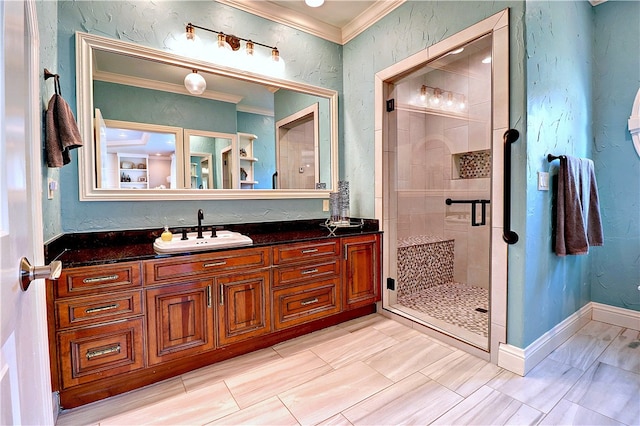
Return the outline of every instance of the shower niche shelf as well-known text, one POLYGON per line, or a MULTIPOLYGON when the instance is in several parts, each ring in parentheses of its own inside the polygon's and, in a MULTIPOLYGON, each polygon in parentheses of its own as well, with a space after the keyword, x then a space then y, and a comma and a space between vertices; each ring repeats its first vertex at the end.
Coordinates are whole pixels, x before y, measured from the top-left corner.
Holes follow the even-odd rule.
POLYGON ((452 154, 452 159, 453 165, 452 169, 453 179, 470 179, 489 178, 491 175, 491 167, 492 165, 491 150, 487 149, 488 150, 481 150, 452 154))

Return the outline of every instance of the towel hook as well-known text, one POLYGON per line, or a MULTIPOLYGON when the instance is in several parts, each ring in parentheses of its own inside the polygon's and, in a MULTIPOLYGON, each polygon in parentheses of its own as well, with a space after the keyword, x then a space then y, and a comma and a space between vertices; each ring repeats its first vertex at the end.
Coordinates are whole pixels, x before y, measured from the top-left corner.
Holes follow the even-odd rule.
POLYGON ((52 77, 60 78, 59 77, 59 75, 51 72, 46 68, 44 68, 44 79, 47 80, 52 77))
POLYGON ((56 78, 55 79, 54 85, 55 93, 61 96, 61 92, 59 78, 59 74, 56 74, 51 72, 46 68, 44 68, 44 77, 45 81, 52 77, 56 78))

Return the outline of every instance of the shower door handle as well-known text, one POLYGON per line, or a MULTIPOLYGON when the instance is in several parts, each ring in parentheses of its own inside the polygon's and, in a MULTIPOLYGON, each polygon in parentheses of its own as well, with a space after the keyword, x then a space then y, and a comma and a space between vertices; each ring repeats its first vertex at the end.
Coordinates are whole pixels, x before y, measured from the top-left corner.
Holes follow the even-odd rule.
POLYGON ((511 216, 511 144, 517 141, 519 137, 519 132, 515 129, 509 129, 503 134, 504 144, 504 169, 503 173, 504 181, 503 180, 504 191, 503 200, 504 198, 503 215, 503 240, 509 244, 515 244, 519 238, 516 232, 512 231, 510 222, 511 216))

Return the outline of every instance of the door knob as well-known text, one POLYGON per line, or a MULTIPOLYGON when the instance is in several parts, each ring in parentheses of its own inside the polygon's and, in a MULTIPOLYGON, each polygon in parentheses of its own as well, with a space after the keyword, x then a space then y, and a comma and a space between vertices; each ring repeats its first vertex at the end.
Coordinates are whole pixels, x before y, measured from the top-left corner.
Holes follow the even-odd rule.
POLYGON ((60 277, 62 270, 62 261, 52 261, 49 265, 36 267, 30 264, 29 260, 27 258, 23 257, 20 262, 20 274, 21 290, 26 291, 33 280, 42 278, 47 279, 56 279, 60 277))

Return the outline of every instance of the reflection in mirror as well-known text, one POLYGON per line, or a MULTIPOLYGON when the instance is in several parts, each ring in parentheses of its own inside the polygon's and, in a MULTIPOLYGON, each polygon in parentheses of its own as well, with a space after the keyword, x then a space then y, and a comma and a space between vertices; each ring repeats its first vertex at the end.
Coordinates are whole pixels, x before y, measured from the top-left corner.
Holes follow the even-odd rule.
MULTIPOLYGON (((129 43, 77 32, 78 121, 84 137, 90 141, 94 134, 94 121, 101 121, 94 111, 99 109, 107 120, 135 122, 141 125, 170 127, 184 130, 184 145, 176 138, 175 161, 166 160, 169 167, 164 183, 149 179, 145 185, 140 182, 135 187, 146 191, 128 192, 134 185, 121 185, 122 173, 115 175, 107 169, 102 142, 86 145, 79 161, 80 200, 165 199, 188 199, 286 198, 311 198, 326 197, 337 180, 337 95, 335 91, 246 72, 238 72, 209 63, 129 43), (293 130, 295 120, 276 131, 276 123, 312 108, 316 109, 313 116, 314 142, 302 148, 288 140, 276 146, 276 139, 293 130), (193 68, 207 80, 207 90, 199 97, 189 94, 183 84, 184 78, 193 68), (279 181, 272 179, 279 174, 283 178, 279 181), (208 173, 203 181, 203 167, 208 173), (297 179, 284 177, 294 175, 297 179)), ((111 153, 132 153, 125 148, 112 146, 111 153)), ((147 152, 151 159, 156 153, 147 152)))
POLYGON ((99 188, 108 189, 158 189, 183 188, 183 170, 178 160, 182 155, 182 148, 183 140, 182 129, 169 126, 153 125, 105 119, 98 108, 96 111, 96 159, 98 167, 96 167, 96 179, 99 188))
POLYGON ((185 186, 192 189, 231 189, 232 159, 230 155, 236 144, 236 134, 231 134, 185 129, 184 134, 185 147, 184 152, 188 153, 185 157, 185 168, 188 172, 186 176, 185 186))

